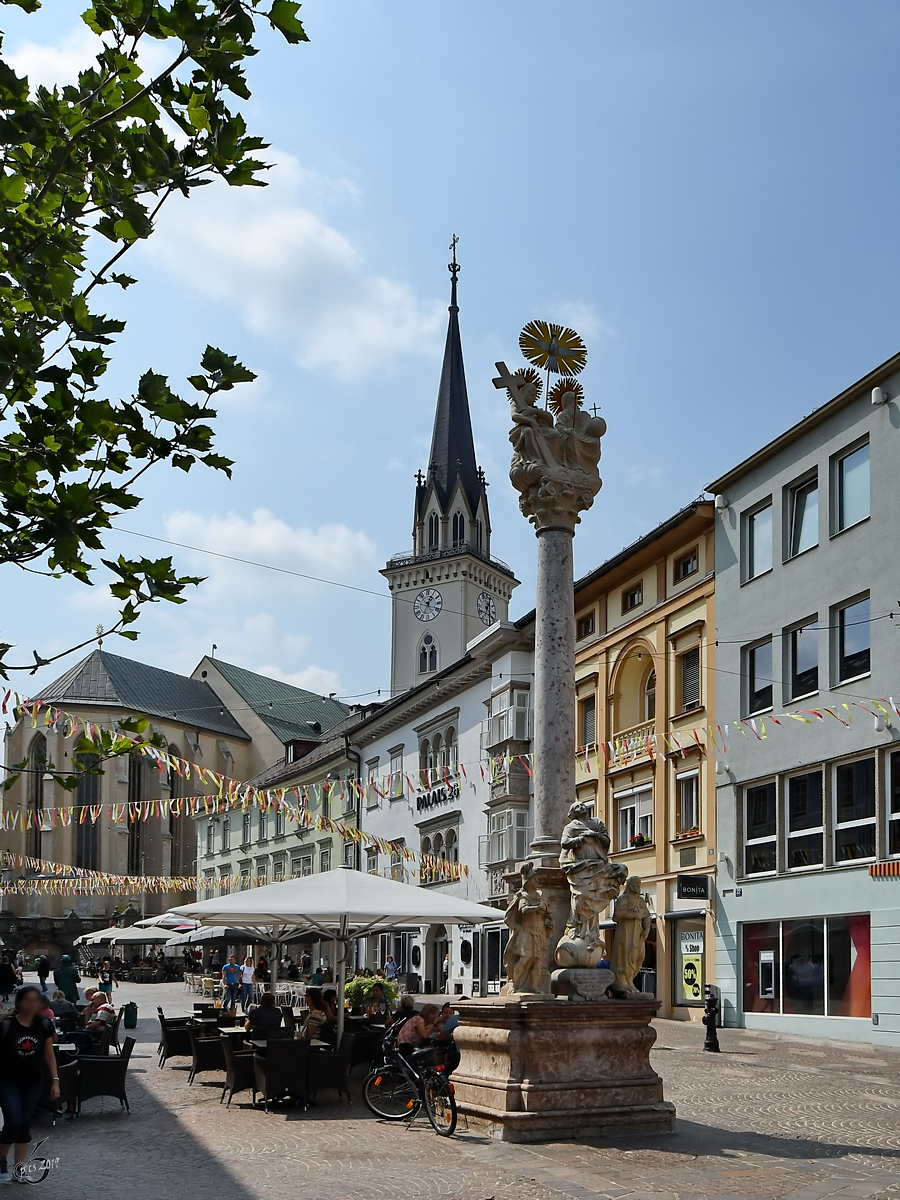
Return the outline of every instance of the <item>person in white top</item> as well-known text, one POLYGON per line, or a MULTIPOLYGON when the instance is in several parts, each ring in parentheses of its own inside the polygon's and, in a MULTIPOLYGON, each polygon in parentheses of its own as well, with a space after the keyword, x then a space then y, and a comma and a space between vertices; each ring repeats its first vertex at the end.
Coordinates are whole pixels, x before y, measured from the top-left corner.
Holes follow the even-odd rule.
POLYGON ((252 957, 247 957, 244 962, 241 968, 240 985, 240 996, 242 1011, 247 1013, 253 1001, 255 976, 252 957))

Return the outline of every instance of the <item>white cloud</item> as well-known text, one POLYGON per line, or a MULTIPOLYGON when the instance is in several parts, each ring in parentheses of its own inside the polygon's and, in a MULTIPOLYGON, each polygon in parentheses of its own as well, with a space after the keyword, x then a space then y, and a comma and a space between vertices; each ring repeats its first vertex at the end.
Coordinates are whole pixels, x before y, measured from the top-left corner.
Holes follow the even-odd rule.
POLYGON ((268 158, 275 163, 264 189, 212 185, 186 201, 174 197, 145 251, 186 285, 213 299, 235 307, 249 329, 282 342, 300 365, 347 378, 358 377, 407 353, 434 352, 444 307, 439 301, 421 300, 407 283, 371 272, 350 240, 315 210, 337 199, 356 197, 352 184, 328 179, 305 169, 290 155, 269 152, 268 158))
POLYGON ((589 352, 592 347, 589 343, 617 336, 617 331, 601 317, 593 304, 577 301, 563 301, 548 307, 552 315, 550 319, 574 328, 588 344, 589 352))
POLYGON ((89 66, 101 48, 101 40, 85 26, 80 24, 63 35, 56 44, 41 44, 34 42, 23 42, 7 58, 18 75, 27 75, 32 88, 42 85, 48 87, 76 82, 79 71, 89 66))

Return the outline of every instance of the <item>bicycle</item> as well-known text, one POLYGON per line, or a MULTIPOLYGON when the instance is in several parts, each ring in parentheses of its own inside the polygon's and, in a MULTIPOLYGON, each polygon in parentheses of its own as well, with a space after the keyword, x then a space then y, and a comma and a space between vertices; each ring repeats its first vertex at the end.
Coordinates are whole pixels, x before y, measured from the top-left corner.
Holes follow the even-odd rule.
POLYGON ((407 1059, 396 1045, 398 1027, 388 1031, 383 1043, 384 1064, 369 1073, 363 1085, 363 1098, 366 1105, 375 1115, 387 1120, 414 1120, 423 1107, 435 1132, 448 1138, 456 1131, 457 1111, 453 1085, 443 1065, 435 1062, 434 1046, 427 1046, 413 1051, 407 1059))

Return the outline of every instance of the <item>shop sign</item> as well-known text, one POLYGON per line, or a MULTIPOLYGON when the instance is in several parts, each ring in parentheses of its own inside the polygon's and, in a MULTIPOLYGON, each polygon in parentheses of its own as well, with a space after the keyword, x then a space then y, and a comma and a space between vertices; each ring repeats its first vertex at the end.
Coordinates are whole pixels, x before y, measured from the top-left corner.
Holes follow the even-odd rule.
POLYGON ((426 811, 450 803, 459 798, 460 790, 458 783, 452 783, 445 786, 443 785, 417 794, 416 805, 418 812, 426 811))
POLYGON ((702 996, 702 955, 692 954, 682 954, 682 980, 684 996, 688 1000, 699 1000, 702 996))
POLYGON ((681 952, 683 956, 694 955, 702 955, 704 947, 704 936, 703 931, 681 932, 681 952))
POLYGON ((705 875, 678 875, 676 885, 676 897, 681 900, 709 900, 710 896, 709 891, 710 876, 705 875))

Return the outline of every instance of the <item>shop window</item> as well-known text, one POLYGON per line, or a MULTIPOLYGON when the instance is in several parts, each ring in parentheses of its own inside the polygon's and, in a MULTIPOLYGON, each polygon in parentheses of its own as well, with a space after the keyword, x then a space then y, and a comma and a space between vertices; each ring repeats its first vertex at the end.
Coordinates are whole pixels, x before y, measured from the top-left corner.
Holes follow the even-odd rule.
POLYGON ((698 833, 700 829, 699 806, 699 774, 697 771, 676 776, 678 810, 677 808, 678 834, 698 833))
POLYGON ((790 521, 789 540, 790 556, 794 557, 817 545, 818 541, 818 480, 814 478, 789 489, 790 521))
POLYGON ((809 1015, 825 1015, 825 949, 824 918, 813 918, 796 921, 782 921, 783 965, 783 984, 782 1011, 786 1014, 809 1015))
POLYGON ((744 924, 742 929, 743 977, 743 1011, 753 1013, 781 1013, 780 950, 780 921, 744 924))
POLYGON ((834 832, 834 862, 839 863, 875 858, 875 758, 868 758, 835 767, 834 832))
POLYGON ((867 597, 839 609, 837 613, 837 632, 838 638, 837 655, 838 681, 843 682, 870 672, 870 605, 867 597))
POLYGON ((745 579, 751 580, 771 570, 773 557, 772 518, 772 503, 768 502, 745 517, 745 579))
POLYGON ((823 805, 822 776, 820 772, 790 777, 787 784, 787 865, 789 869, 799 869, 823 864, 823 805))
POLYGON ((622 851, 653 843, 653 823, 652 786, 615 793, 614 798, 617 817, 618 843, 618 850, 622 851))
POLYGON ((870 512, 869 444, 865 444, 848 453, 837 458, 835 465, 835 525, 838 532, 844 530, 868 517, 870 512))
POLYGON ((750 715, 770 709, 773 703, 773 665, 772 640, 770 638, 745 650, 746 690, 746 712, 750 715))
POLYGON ((900 752, 896 752, 890 755, 890 797, 888 819, 888 854, 893 855, 900 855, 900 752))
POLYGON ((815 620, 790 631, 789 635, 790 675, 791 698, 796 699, 814 692, 818 690, 818 626, 815 620))
POLYGON ((674 973, 673 986, 673 1001, 676 1006, 702 1006, 704 1001, 703 990, 705 981, 704 964, 704 948, 705 930, 704 923, 694 918, 674 921, 672 930, 674 952, 672 956, 674 973))
POLYGON ((776 871, 776 840, 777 832, 776 809, 776 791, 774 782, 748 787, 745 792, 744 804, 745 810, 745 875, 753 875, 776 871))

